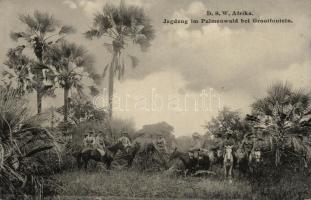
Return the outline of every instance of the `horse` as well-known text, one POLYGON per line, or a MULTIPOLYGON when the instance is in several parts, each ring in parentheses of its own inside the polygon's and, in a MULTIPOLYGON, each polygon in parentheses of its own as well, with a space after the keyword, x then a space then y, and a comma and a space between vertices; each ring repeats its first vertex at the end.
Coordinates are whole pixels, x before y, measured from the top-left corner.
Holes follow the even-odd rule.
POLYGON ((170 155, 169 160, 170 161, 171 161, 178 158, 179 159, 181 160, 186 169, 184 173, 185 177, 187 174, 191 174, 195 172, 195 168, 198 163, 198 160, 196 159, 190 158, 189 154, 184 152, 181 152, 176 149, 175 149, 173 153, 170 155))
POLYGON ((197 164, 198 165, 194 168, 197 170, 209 170, 209 169, 211 165, 210 156, 209 157, 209 152, 202 152, 202 154, 200 150, 198 159, 197 164))
POLYGON ((212 171, 212 167, 215 165, 219 165, 222 166, 223 164, 223 150, 219 148, 220 149, 214 150, 212 150, 208 152, 208 154, 210 162, 210 168, 212 171))
POLYGON ((257 174, 258 172, 258 170, 263 159, 262 158, 262 154, 261 150, 257 149, 252 149, 251 154, 250 152, 248 164, 250 172, 254 174, 257 174))
POLYGON ((113 158, 117 151, 120 150, 124 149, 123 145, 119 142, 115 144, 106 148, 105 149, 105 154, 103 155, 96 149, 88 149, 84 151, 79 152, 77 156, 78 169, 79 168, 81 168, 82 163, 84 167, 84 170, 87 170, 87 167, 89 160, 94 160, 98 162, 102 162, 106 164, 106 168, 109 169, 110 169, 113 158))
MULTIPOLYGON (((244 149, 240 148, 239 148, 235 151, 234 155, 235 161, 235 165, 239 172, 241 172, 245 174, 245 172, 246 174, 249 168, 248 165, 248 155, 244 149)), ((239 174, 240 176, 240 173, 239 174)))
POLYGON ((132 166, 133 162, 139 170, 151 170, 150 167, 155 167, 152 169, 162 169, 163 166, 166 169, 168 169, 168 165, 166 157, 160 152, 159 152, 154 143, 151 142, 139 144, 137 141, 137 144, 133 145, 131 149, 129 149, 129 155, 130 159, 128 161, 128 166, 132 166))
POLYGON ((127 165, 128 168, 132 167, 133 161, 135 157, 139 150, 140 150, 141 146, 138 142, 135 142, 131 147, 127 149, 127 153, 128 153, 126 160, 127 158, 128 166, 127 165))
POLYGON ((223 163, 224 170, 225 174, 225 178, 229 178, 230 182, 232 182, 232 174, 234 162, 233 151, 233 146, 231 145, 227 145, 229 146, 225 146, 225 151, 223 163))

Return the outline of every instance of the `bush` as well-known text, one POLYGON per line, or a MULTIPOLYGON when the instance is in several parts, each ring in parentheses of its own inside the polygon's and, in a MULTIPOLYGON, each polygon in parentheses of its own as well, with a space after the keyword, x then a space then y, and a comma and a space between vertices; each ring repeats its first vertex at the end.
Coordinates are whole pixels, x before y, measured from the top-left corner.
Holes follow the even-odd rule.
POLYGON ((7 194, 19 195, 22 194, 43 195, 45 191, 50 190, 47 188, 57 187, 50 178, 52 172, 49 167, 49 163, 45 160, 47 155, 51 155, 52 154, 47 152, 56 152, 57 150, 55 139, 49 131, 40 126, 44 119, 40 116, 30 116, 25 100, 20 98, 17 93, 7 89, 0 89, 0 162, 0 184, 2 188, 1 192, 7 194), (43 157, 46 152, 47 154, 43 157))

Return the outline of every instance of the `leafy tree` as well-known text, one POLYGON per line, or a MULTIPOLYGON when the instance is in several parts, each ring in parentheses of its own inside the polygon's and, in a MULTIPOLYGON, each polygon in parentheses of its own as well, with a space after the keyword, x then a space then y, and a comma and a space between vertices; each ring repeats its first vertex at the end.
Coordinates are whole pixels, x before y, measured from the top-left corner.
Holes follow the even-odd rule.
POLYGON ((243 137, 246 132, 250 130, 247 124, 240 116, 241 114, 237 111, 233 111, 226 107, 225 107, 220 111, 217 116, 212 118, 204 127, 208 130, 207 134, 211 134, 216 138, 226 138, 228 133, 231 132, 233 137, 237 140, 240 141, 243 137))
POLYGON ((83 91, 84 86, 91 86, 92 82, 88 73, 84 70, 92 66, 93 60, 87 52, 85 48, 81 46, 71 43, 65 41, 61 41, 53 46, 48 53, 48 64, 52 65, 54 70, 49 74, 47 74, 48 77, 59 85, 64 91, 64 123, 68 123, 68 109, 69 101, 68 103, 69 91, 74 88, 80 95, 83 91))
MULTIPOLYGON (((75 95, 70 98, 68 98, 68 120, 76 125, 80 123, 88 121, 97 120, 101 121, 105 119, 106 115, 107 114, 103 111, 96 109, 96 107, 89 101, 85 98, 83 98, 78 95, 75 95)), ((63 106, 59 108, 56 110, 63 115, 64 115, 64 106, 63 106)))
POLYGON ((174 127, 169 124, 168 123, 163 121, 158 123, 145 125, 141 129, 136 132, 135 137, 136 137, 138 141, 143 142, 141 143, 151 142, 156 139, 160 135, 164 137, 167 143, 167 146, 170 150, 176 147, 176 141, 175 137, 173 133, 174 131, 174 127))
POLYGON ((33 16, 29 15, 20 15, 19 19, 22 23, 26 25, 25 31, 21 32, 11 32, 11 38, 16 41, 19 40, 24 40, 27 44, 25 47, 31 48, 36 58, 36 64, 31 64, 31 72, 35 75, 33 79, 34 83, 32 84, 37 94, 37 112, 40 113, 42 108, 42 96, 52 87, 46 87, 44 80, 46 79, 45 75, 45 71, 51 71, 45 64, 46 55, 45 55, 47 51, 53 43, 56 43, 63 39, 65 35, 74 32, 74 30, 71 26, 63 25, 51 15, 37 11, 35 11, 33 16))
POLYGON ((5 64, 4 68, 2 72, 2 81, 4 85, 5 86, 12 89, 16 89, 22 95, 28 92, 32 92, 33 90, 33 75, 31 71, 31 65, 33 64, 32 60, 22 53, 23 49, 24 51, 25 46, 22 45, 15 48, 9 49, 8 53, 7 54, 7 59, 4 64, 5 64))
POLYGON ((300 89, 297 90, 293 89, 291 85, 287 83, 275 83, 267 90, 267 96, 257 100, 252 105, 252 115, 256 117, 259 124, 265 124, 266 130, 269 134, 273 145, 273 149, 275 152, 275 164, 279 165, 281 161, 281 155, 288 155, 288 151, 292 154, 299 155, 305 158, 307 157, 311 158, 311 147, 307 143, 306 136, 310 135, 311 109, 311 99, 310 94, 300 89))
MULTIPOLYGON (((108 70, 109 87, 108 89, 109 105, 109 117, 112 118, 112 111, 114 76, 117 76, 119 80, 123 77, 125 70, 125 60, 122 53, 130 41, 140 46, 142 50, 146 50, 146 48, 150 46, 150 42, 154 37, 154 31, 149 19, 145 14, 142 8, 134 6, 126 6, 122 0, 120 4, 121 5, 117 6, 107 4, 103 9, 103 13, 96 14, 93 23, 93 27, 85 33, 85 36, 90 39, 97 38, 104 38, 105 44, 108 49, 112 54, 112 59, 110 64, 105 66, 104 77, 108 70)), ((138 59, 133 56, 129 56, 133 67, 135 67, 138 63, 138 59)))

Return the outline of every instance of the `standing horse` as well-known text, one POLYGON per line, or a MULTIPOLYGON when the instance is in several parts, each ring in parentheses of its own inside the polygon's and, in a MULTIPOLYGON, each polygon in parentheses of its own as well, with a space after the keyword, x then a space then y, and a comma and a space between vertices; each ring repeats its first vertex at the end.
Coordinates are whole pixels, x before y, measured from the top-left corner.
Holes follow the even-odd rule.
POLYGON ((210 162, 210 170, 212 170, 212 167, 215 165, 220 165, 222 168, 223 162, 223 150, 219 148, 220 149, 214 150, 212 150, 208 152, 208 154, 210 162))
POLYGON ((98 162, 102 162, 106 164, 106 168, 109 169, 110 169, 113 158, 117 151, 120 150, 124 149, 123 145, 119 142, 105 149, 105 151, 106 151, 104 155, 100 155, 102 154, 96 149, 89 149, 78 153, 77 158, 78 168, 81 168, 82 163, 83 165, 85 170, 87 170, 87 167, 89 160, 93 160, 98 162))
POLYGON ((211 165, 210 157, 209 156, 209 152, 205 151, 204 153, 204 151, 200 151, 199 154, 198 160, 197 163, 198 161, 196 168, 194 169, 199 170, 209 170, 209 169, 211 165))
POLYGON ((259 168, 262 161, 262 154, 261 150, 257 149, 252 149, 252 150, 249 156, 249 169, 251 173, 255 175, 260 175, 258 174, 259 172, 259 168))
POLYGON ((173 153, 170 156, 169 160, 171 161, 178 158, 179 159, 181 160, 186 169, 186 171, 184 173, 185 177, 188 174, 194 173, 195 172, 195 168, 198 163, 198 160, 193 158, 191 159, 188 153, 181 152, 176 149, 175 149, 173 153))
POLYGON ((137 142, 136 142, 127 150, 128 154, 127 159, 126 157, 128 164, 128 168, 130 168, 132 166, 133 162, 134 159, 136 155, 140 149, 141 145, 137 142))
POLYGON ((239 171, 239 175, 241 175, 240 173, 244 173, 243 174, 247 173, 249 167, 248 166, 248 156, 245 150, 244 151, 241 147, 237 149, 234 154, 235 160, 235 165, 238 170, 239 171))
POLYGON ((225 151, 223 165, 224 166, 225 178, 229 178, 229 181, 232 182, 232 174, 234 162, 233 153, 233 146, 231 145, 227 146, 225 146, 225 151))

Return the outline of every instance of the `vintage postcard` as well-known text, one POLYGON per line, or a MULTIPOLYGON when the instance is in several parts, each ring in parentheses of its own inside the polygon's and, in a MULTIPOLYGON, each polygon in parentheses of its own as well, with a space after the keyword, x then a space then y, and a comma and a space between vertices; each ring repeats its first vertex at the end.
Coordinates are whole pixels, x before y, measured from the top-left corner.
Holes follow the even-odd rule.
POLYGON ((0 200, 17 199, 40 199, 89 200, 118 199, 219 199, 294 200, 311 199, 311 11, 311 0, 90 0, 0 0, 0 200))

